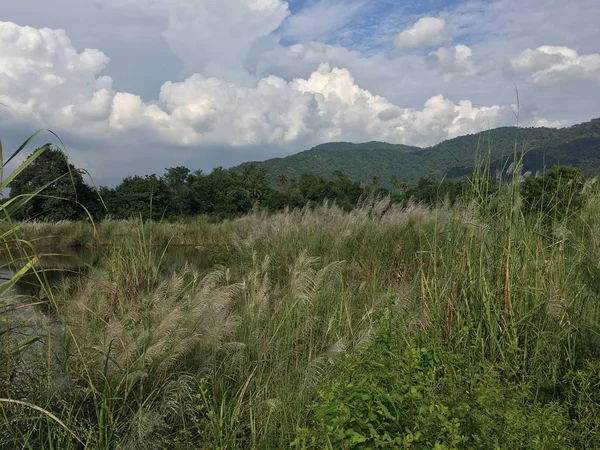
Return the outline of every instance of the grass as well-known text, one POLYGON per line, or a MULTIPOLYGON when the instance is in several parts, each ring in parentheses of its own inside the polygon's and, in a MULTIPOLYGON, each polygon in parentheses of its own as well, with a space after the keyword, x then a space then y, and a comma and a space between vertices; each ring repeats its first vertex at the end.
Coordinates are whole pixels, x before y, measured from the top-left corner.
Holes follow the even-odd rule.
POLYGON ((122 244, 148 245, 165 248, 167 246, 208 246, 225 237, 228 228, 234 224, 227 221, 218 225, 210 223, 209 219, 203 216, 178 222, 140 222, 140 220, 105 220, 99 223, 64 221, 52 223, 46 222, 30 221, 19 224, 18 234, 20 238, 34 244, 39 248, 49 248, 55 250, 65 251, 71 248, 86 248, 95 249, 122 244), (143 229, 144 235, 140 234, 143 229))
POLYGON ((416 448, 595 448, 600 418, 600 341, 598 337, 600 277, 600 193, 589 188, 581 208, 559 215, 546 211, 523 211, 517 183, 504 183, 495 194, 475 185, 471 197, 452 207, 398 206, 386 200, 365 202, 349 213, 331 204, 270 214, 256 212, 232 221, 211 224, 203 220, 174 224, 106 221, 98 226, 95 238, 87 225, 76 223, 20 225, 21 236, 35 242, 51 234, 59 246, 103 244, 106 257, 84 276, 69 279, 42 294, 63 330, 38 337, 40 343, 13 354, 2 363, 2 416, 0 446, 11 448, 133 449, 416 448), (165 277, 165 247, 180 244, 201 246, 214 264, 209 270, 187 265, 165 277), (17 402, 38 407, 43 413, 34 413, 17 402))

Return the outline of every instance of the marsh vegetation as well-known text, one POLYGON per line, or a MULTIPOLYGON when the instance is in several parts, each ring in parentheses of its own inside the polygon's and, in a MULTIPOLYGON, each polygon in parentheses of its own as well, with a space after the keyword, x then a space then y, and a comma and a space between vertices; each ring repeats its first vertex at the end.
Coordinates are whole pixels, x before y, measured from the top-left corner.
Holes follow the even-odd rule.
POLYGON ((39 289, 26 298, 4 297, 2 305, 6 312, 27 302, 43 303, 45 316, 61 326, 48 326, 38 335, 19 336, 20 322, 7 314, 2 330, 0 388, 0 444, 3 448, 122 449, 442 448, 533 449, 596 448, 600 417, 600 307, 600 194, 591 180, 584 184, 578 172, 559 168, 538 179, 522 180, 517 162, 509 177, 492 184, 484 171, 469 179, 454 202, 392 202, 389 197, 362 198, 355 208, 343 208, 330 201, 272 212, 258 209, 225 222, 196 219, 172 223, 141 220, 126 221, 37 223, 13 223, 7 214, 3 244, 16 274, 3 288, 5 295, 26 271, 40 279, 39 289), (48 285, 37 257, 49 247, 40 243, 47 235, 63 251, 71 240, 101 242, 103 256, 78 275, 48 285), (167 271, 167 248, 187 243, 199 258, 167 271))

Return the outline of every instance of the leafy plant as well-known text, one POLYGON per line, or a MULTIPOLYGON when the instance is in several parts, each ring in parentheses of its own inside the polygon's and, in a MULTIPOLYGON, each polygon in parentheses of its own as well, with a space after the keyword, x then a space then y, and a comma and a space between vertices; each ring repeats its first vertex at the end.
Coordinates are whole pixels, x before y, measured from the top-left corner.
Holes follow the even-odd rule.
POLYGON ((581 171, 577 168, 561 166, 553 166, 540 177, 532 177, 526 178, 521 187, 521 192, 525 206, 530 211, 534 211, 541 212, 549 217, 561 217, 574 212, 581 208, 582 204, 582 199, 583 177, 581 171))

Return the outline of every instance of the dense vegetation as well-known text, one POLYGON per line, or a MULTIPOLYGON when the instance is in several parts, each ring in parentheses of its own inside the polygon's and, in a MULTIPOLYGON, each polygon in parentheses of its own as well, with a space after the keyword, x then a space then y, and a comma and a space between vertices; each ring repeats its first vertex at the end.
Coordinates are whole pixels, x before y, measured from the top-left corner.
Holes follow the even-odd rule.
MULTIPOLYGON (((243 175, 221 170, 205 176, 178 167, 162 177, 134 177, 123 182, 129 203, 122 216, 144 213, 146 219, 163 217, 161 186, 167 186, 175 216, 189 214, 190 198, 220 214, 240 213, 254 203, 276 202, 277 208, 298 196, 298 206, 271 212, 258 208, 232 220, 210 222, 201 217, 176 222, 103 220, 96 230, 108 244, 101 262, 80 275, 50 287, 36 262, 41 253, 22 239, 52 235, 53 242, 95 230, 86 222, 14 223, 12 217, 36 196, 25 193, 2 204, 3 246, 13 256, 7 266, 37 275, 41 288, 30 299, 4 297, 5 321, 0 346, 0 448, 114 449, 379 449, 541 449, 596 448, 600 418, 600 302, 600 190, 576 168, 557 166, 537 177, 524 177, 518 160, 499 177, 490 177, 486 167, 463 181, 424 181, 399 188, 402 201, 394 202, 371 184, 370 193, 340 172, 329 179, 306 174, 266 192, 238 186, 269 186, 264 172, 252 167, 245 185, 235 183, 243 175), (191 243, 199 254, 178 267, 165 266, 165 246, 191 243), (13 313, 28 302, 41 303, 47 320, 34 324, 42 330, 31 336, 31 320, 13 313), (187 188, 207 196, 188 196, 187 188), (208 260, 208 270, 198 266, 208 260)), ((68 182, 76 188, 80 185, 73 169, 68 182)), ((46 147, 36 151, 37 158, 53 149, 46 147)), ((107 206, 116 200, 104 191, 107 206)), ((1 286, 5 294, 15 278, 1 286)))
POLYGON ((586 171, 587 175, 600 173, 600 118, 564 129, 502 127, 479 133, 454 138, 425 149, 415 147, 374 142, 359 144, 341 142, 320 145, 312 149, 287 157, 270 159, 263 162, 243 164, 236 169, 241 169, 250 164, 257 164, 266 170, 270 180, 274 182, 283 176, 289 179, 297 178, 303 173, 308 172, 328 178, 334 170, 340 170, 356 181, 370 183, 375 176, 383 187, 392 188, 395 180, 405 180, 413 185, 422 177, 433 179, 465 177, 473 173, 474 164, 483 153, 489 152, 492 171, 505 168, 514 157, 515 137, 518 136, 518 151, 526 153, 523 162, 523 170, 535 173, 556 164, 574 166, 586 171))
POLYGON ((208 215, 220 218, 237 216, 248 212, 257 206, 274 211, 311 204, 318 204, 326 200, 335 201, 346 210, 355 206, 360 198, 391 196, 395 202, 406 202, 411 198, 431 204, 447 195, 454 201, 469 184, 468 178, 476 171, 475 162, 486 160, 487 176, 493 183, 511 174, 509 161, 517 157, 522 161, 522 170, 532 175, 558 164, 581 168, 587 176, 600 171, 600 118, 590 122, 564 129, 533 128, 521 129, 507 127, 445 141, 427 150, 381 143, 355 144, 337 143, 329 144, 286 158, 246 164, 231 170, 218 168, 207 174, 180 166, 166 169, 163 176, 152 175, 127 177, 114 188, 102 187, 97 192, 84 182, 83 172, 68 164, 63 153, 57 148, 49 149, 10 183, 11 198, 30 196, 44 187, 43 195, 34 196, 18 214, 18 218, 45 221, 76 220, 91 216, 97 221, 105 218, 122 219, 136 218, 161 220, 208 215))

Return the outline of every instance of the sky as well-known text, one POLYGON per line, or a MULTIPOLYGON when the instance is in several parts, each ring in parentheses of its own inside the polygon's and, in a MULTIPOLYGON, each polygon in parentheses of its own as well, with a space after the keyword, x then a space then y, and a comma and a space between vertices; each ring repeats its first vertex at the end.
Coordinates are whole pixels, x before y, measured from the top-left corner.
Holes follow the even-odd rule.
MULTIPOLYGON (((88 169, 99 184, 113 185, 131 174, 163 173, 165 168, 182 165, 207 172, 216 167, 292 154, 329 141, 363 142, 372 140, 428 146, 449 138, 506 125, 537 126, 564 127, 600 116, 600 2, 596 0, 421 0, 80 0, 21 0, 17 2, 0 1, 0 135, 6 154, 39 128, 49 128, 59 136, 75 166, 88 169)), ((35 143, 56 142, 56 138, 46 132, 35 143)))

